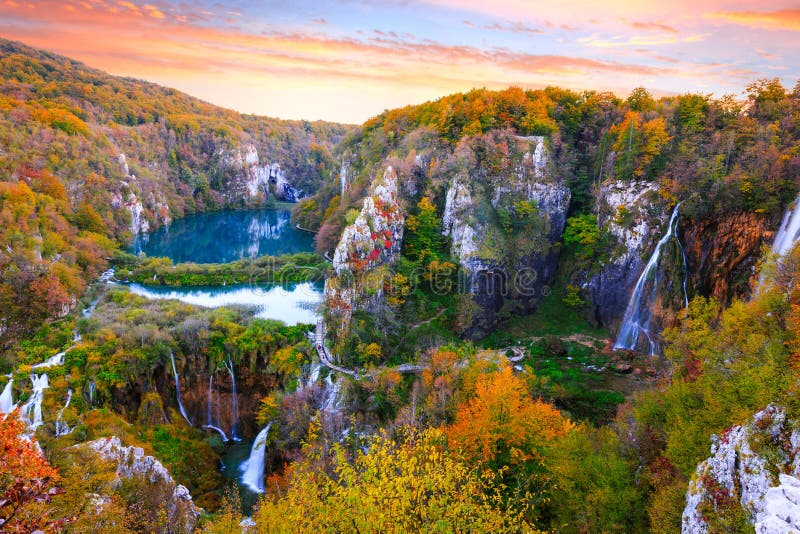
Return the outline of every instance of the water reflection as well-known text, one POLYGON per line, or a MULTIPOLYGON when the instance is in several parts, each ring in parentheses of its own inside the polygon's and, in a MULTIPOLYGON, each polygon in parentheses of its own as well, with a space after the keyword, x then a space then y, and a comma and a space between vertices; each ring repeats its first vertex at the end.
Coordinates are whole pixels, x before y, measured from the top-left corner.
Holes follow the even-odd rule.
POLYGON ((174 288, 143 286, 135 283, 129 285, 130 292, 151 299, 173 299, 199 306, 213 308, 234 305, 246 305, 255 307, 257 317, 280 320, 289 325, 301 323, 315 323, 317 319, 317 307, 321 299, 322 291, 321 284, 304 283, 281 286, 235 286, 213 287, 190 287, 174 288))
POLYGON ((142 252, 151 257, 169 257, 176 263, 184 262, 207 263, 224 263, 245 258, 253 258, 264 255, 277 255, 313 251, 313 235, 296 229, 290 222, 290 212, 286 210, 252 210, 247 211, 229 211, 203 214, 186 217, 150 233, 137 236, 130 249, 137 254, 142 252))

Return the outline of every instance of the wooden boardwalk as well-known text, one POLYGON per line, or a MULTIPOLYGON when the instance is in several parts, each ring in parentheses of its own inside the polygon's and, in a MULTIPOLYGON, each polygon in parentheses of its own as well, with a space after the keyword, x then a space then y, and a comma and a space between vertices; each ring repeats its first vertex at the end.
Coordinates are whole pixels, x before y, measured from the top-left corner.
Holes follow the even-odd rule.
POLYGON ((321 317, 317 322, 315 334, 315 346, 320 362, 327 367, 335 371, 346 374, 357 380, 360 380, 360 374, 356 371, 344 368, 334 364, 330 353, 325 344, 325 332, 324 321, 321 317))
MULTIPOLYGON (((325 343, 325 328, 324 321, 321 317, 317 322, 314 336, 315 348, 321 364, 333 370, 350 376, 357 380, 361 380, 361 374, 357 371, 345 368, 335 364, 331 355, 325 343)), ((410 363, 405 363, 393 368, 398 372, 405 374, 417 374, 422 372, 428 367, 410 363)), ((508 347, 515 355, 507 359, 511 362, 516 363, 526 358, 524 350, 518 347, 508 347)))

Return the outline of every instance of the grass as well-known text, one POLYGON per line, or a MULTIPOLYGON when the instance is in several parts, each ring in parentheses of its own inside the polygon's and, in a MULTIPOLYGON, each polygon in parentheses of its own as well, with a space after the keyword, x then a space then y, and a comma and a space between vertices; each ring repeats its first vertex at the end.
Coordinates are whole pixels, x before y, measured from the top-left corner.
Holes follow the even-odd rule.
POLYGON ((610 334, 604 329, 596 326, 587 320, 584 310, 568 306, 563 301, 567 294, 566 285, 561 283, 557 280, 548 296, 544 297, 539 307, 533 314, 526 316, 514 315, 505 321, 498 327, 496 334, 506 334, 516 339, 552 335, 563 337, 576 334, 581 334, 604 339, 610 334))
POLYGON ((570 412, 571 416, 577 420, 587 420, 595 424, 607 423, 614 417, 618 405, 624 402, 625 395, 618 390, 619 385, 613 372, 605 369, 609 358, 586 346, 575 342, 562 342, 556 338, 545 338, 525 345, 529 355, 524 364, 539 380, 539 385, 535 388, 540 396, 550 399, 560 408, 570 412))

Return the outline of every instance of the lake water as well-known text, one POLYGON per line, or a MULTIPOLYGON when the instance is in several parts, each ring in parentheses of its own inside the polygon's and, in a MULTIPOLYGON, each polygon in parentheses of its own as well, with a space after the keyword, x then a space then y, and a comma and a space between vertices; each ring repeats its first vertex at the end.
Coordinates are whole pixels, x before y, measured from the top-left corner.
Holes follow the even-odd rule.
POLYGON ((169 257, 176 263, 186 262, 203 263, 224 263, 245 258, 253 258, 265 255, 276 256, 293 253, 314 251, 313 234, 296 229, 291 223, 289 210, 249 210, 245 211, 228 211, 200 214, 177 220, 169 225, 136 237, 130 250, 137 254, 141 252, 151 257, 169 257))
MULTIPOLYGON (((290 213, 286 210, 252 210, 248 211, 229 211, 197 215, 178 220, 167 226, 137 237, 131 248, 136 253, 142 252, 151 257, 170 257, 174 263, 190 262, 199 263, 225 263, 239 259, 313 251, 313 234, 295 229, 290 222, 290 213)), ((323 289, 322 284, 301 283, 284 285, 238 285, 207 287, 167 287, 130 284, 129 288, 133 293, 152 299, 174 299, 204 307, 218 307, 236 305, 246 305, 255 307, 257 317, 280 320, 290 325, 316 322, 318 305, 321 300, 323 289)))
POLYGON ((157 286, 145 286, 138 284, 129 284, 130 292, 152 299, 174 299, 199 306, 213 308, 234 305, 246 305, 255 307, 257 317, 280 320, 289 325, 301 323, 315 323, 317 319, 316 309, 321 299, 323 289, 321 284, 301 283, 281 286, 243 286, 239 285, 208 287, 181 287, 177 288, 157 286))

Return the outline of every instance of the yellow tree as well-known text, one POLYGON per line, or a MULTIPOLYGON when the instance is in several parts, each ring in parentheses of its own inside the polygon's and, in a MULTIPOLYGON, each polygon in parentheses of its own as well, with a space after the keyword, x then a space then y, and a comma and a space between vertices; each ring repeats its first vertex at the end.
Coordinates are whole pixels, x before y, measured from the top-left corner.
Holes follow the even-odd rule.
POLYGON ((263 499, 253 517, 259 533, 304 532, 356 532, 367 533, 448 532, 531 532, 531 527, 523 522, 521 510, 501 508, 501 497, 489 487, 491 474, 482 477, 443 447, 444 437, 440 430, 430 429, 418 434, 412 432, 405 441, 397 441, 384 435, 378 436, 366 452, 357 452, 354 459, 349 460, 344 448, 337 444, 332 447, 332 476, 315 466, 315 453, 307 448, 308 459, 295 464, 290 475, 290 485, 284 496, 274 501, 263 499))

